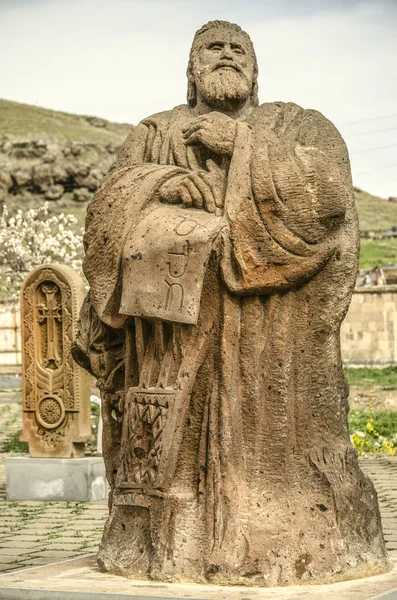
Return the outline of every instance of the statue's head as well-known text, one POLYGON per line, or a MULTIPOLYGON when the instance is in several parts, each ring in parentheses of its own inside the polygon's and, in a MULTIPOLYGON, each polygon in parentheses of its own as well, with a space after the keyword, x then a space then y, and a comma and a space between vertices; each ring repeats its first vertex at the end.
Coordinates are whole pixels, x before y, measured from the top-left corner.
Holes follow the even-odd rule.
POLYGON ((249 99, 254 106, 258 106, 258 87, 257 83, 258 69, 256 56, 252 42, 248 34, 235 24, 224 21, 211 21, 196 32, 191 49, 187 72, 188 80, 188 92, 187 96, 188 104, 193 108, 197 103, 198 96, 202 98, 207 105, 219 110, 231 110, 242 107, 249 99))

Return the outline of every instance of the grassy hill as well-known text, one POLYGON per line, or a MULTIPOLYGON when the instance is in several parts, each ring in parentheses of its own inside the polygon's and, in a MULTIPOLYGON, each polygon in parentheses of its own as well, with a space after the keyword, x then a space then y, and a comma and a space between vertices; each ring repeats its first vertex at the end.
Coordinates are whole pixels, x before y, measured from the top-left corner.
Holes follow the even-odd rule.
POLYGON ((0 135, 10 135, 14 137, 28 139, 50 138, 60 142, 68 141, 85 142, 91 142, 99 144, 104 144, 123 141, 131 129, 131 125, 113 123, 100 118, 76 115, 42 108, 6 100, 0 99, 0 135))
POLYGON ((397 203, 370 194, 362 190, 355 188, 355 198, 359 215, 360 227, 360 231, 365 232, 377 232, 390 230, 393 225, 397 225, 397 203))
MULTIPOLYGON (((362 190, 355 188, 355 198, 359 215, 360 231, 364 234, 371 232, 375 233, 390 231, 393 226, 397 226, 397 203, 372 195, 362 190)), ((361 239, 360 262, 360 270, 366 270, 372 269, 383 264, 393 263, 397 263, 397 238, 386 238, 382 239, 361 239)))

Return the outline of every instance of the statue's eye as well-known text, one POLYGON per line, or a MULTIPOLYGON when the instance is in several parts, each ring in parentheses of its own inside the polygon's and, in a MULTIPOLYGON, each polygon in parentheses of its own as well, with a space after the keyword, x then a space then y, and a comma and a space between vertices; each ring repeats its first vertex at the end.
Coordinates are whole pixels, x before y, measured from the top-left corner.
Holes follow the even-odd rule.
POLYGON ((244 53, 243 47, 235 45, 231 45, 231 48, 234 53, 239 55, 243 55, 244 53))
POLYGON ((222 51, 223 47, 222 45, 218 43, 215 43, 209 46, 210 49, 216 51, 222 51))

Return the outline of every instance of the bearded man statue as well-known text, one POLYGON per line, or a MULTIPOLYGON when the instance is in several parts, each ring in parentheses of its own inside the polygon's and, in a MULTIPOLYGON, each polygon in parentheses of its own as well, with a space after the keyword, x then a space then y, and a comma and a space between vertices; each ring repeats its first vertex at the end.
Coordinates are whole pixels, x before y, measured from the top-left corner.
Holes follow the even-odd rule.
POLYGON ((256 55, 249 36, 236 25, 214 20, 195 34, 188 67, 188 103, 144 119, 129 135, 119 155, 87 210, 84 271, 91 287, 82 309, 74 353, 76 361, 97 377, 103 404, 103 450, 110 487, 110 512, 97 559, 102 570, 156 579, 267 586, 358 577, 386 570, 387 562, 375 489, 358 467, 357 455, 349 440, 347 392, 340 354, 340 326, 348 308, 356 278, 359 236, 347 149, 335 126, 318 112, 283 102, 258 104, 256 55))

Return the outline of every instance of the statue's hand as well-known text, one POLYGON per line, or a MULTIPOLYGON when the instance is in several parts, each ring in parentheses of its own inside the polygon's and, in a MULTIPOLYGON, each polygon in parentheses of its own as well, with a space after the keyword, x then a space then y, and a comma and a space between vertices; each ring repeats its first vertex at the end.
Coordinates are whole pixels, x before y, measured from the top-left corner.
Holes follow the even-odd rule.
POLYGON ((199 117, 193 121, 190 125, 183 129, 183 135, 185 144, 202 144, 216 154, 231 156, 233 152, 236 133, 237 122, 233 119, 222 113, 214 111, 199 117))
POLYGON ((223 207, 226 184, 226 179, 224 171, 211 160, 207 160, 207 166, 208 170, 200 170, 194 171, 186 175, 175 176, 163 184, 159 191, 161 201, 171 203, 182 203, 187 207, 203 209, 209 212, 214 213, 223 207))
POLYGON ((181 202, 181 192, 180 194, 181 187, 187 176, 184 174, 175 176, 164 182, 159 190, 160 201, 167 203, 176 204, 181 202))

